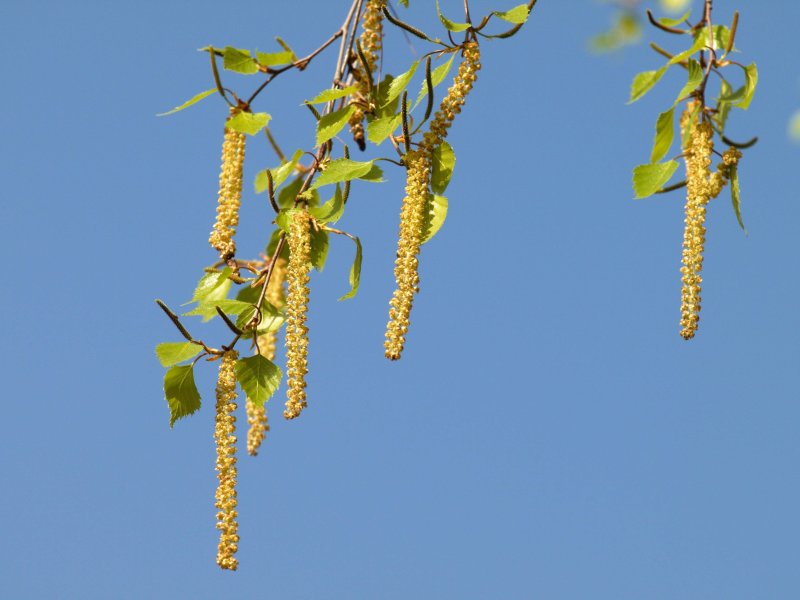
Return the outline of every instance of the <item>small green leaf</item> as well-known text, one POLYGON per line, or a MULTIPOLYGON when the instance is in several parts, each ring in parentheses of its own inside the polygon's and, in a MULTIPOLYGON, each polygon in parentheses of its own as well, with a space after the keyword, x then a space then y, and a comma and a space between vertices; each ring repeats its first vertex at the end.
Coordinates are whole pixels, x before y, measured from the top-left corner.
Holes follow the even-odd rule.
POLYGON ((249 303, 231 299, 223 298, 224 299, 208 300, 201 302, 192 310, 183 314, 186 316, 195 316, 197 315, 214 317, 217 316, 216 307, 220 308, 226 315, 238 315, 249 307, 249 303))
POLYGON ((382 172, 373 161, 360 162, 351 160, 346 158, 339 158, 331 161, 313 183, 310 189, 317 189, 322 186, 354 179, 365 179, 369 181, 379 181, 382 176, 382 172), (375 179, 376 174, 377 169, 377 179, 375 179))
POLYGON ((167 112, 155 115, 159 117, 170 115, 189 107, 212 94, 216 92, 216 88, 212 88, 198 94, 179 106, 167 112))
POLYGON ((196 287, 190 302, 198 302, 203 301, 209 298, 217 299, 226 297, 231 284, 229 277, 232 271, 231 267, 226 267, 220 272, 212 272, 204 274, 196 287))
POLYGON ((328 89, 321 92, 313 99, 305 102, 309 104, 313 104, 326 103, 330 101, 350 95, 351 95, 357 91, 356 86, 350 86, 342 89, 337 88, 333 89, 328 89))
POLYGON ((399 0, 400 4, 405 8, 408 8, 408 0, 399 0))
POLYGON ((493 15, 508 22, 516 24, 522 24, 526 22, 529 14, 529 10, 527 4, 521 4, 505 12, 492 11, 493 15))
POLYGON ((259 71, 258 66, 249 51, 228 46, 223 49, 223 66, 225 69, 243 74, 253 74, 259 71))
POLYGON ((745 110, 748 109, 755 91, 758 81, 758 73, 756 63, 752 63, 744 68, 746 81, 744 87, 743 99, 737 103, 738 107, 745 110))
POLYGON ((666 67, 662 67, 661 69, 641 72, 636 75, 631 86, 631 92, 628 104, 635 102, 645 95, 660 79, 666 71, 666 67))
POLYGON ((312 226, 311 231, 311 249, 310 256, 311 262, 315 269, 320 272, 323 270, 327 258, 329 246, 329 237, 327 231, 320 228, 315 230, 312 226))
POLYGON ((382 106, 385 106, 399 97, 410 81, 419 65, 419 60, 416 60, 411 66, 409 70, 391 80, 387 93, 382 106))
POLYGON ((274 53, 264 53, 256 51, 256 58, 259 64, 266 67, 288 64, 294 62, 294 54, 290 51, 286 51, 274 53))
POLYGON ((262 406, 273 395, 280 385, 282 373, 279 367, 260 354, 240 359, 236 363, 236 378, 245 393, 247 398, 257 406, 262 406))
POLYGON ((240 111, 226 120, 226 127, 250 135, 255 135, 268 125, 271 117, 268 113, 252 113, 240 111))
POLYGON ((423 244, 429 241, 439 230, 443 224, 446 218, 448 209, 448 201, 446 197, 429 193, 423 224, 421 243, 423 244))
POLYGON ((688 69, 688 78, 687 82, 683 87, 678 95, 674 105, 694 91, 699 87, 703 79, 703 70, 698 61, 694 60, 693 58, 689 58, 687 67, 688 69))
POLYGON ((674 107, 658 115, 656 126, 656 133, 654 143, 651 154, 651 163, 656 163, 662 159, 668 152, 672 144, 674 137, 674 107))
MULTIPOLYGON (((448 61, 432 70, 431 75, 431 81, 434 88, 440 84, 446 77, 452 65, 456 55, 453 53, 448 61)), ((421 88, 414 105, 415 109, 427 95, 427 83, 423 81, 421 88)))
POLYGON ((681 17, 677 18, 671 18, 663 17, 659 19, 659 22, 667 27, 675 27, 684 23, 688 20, 691 14, 691 10, 687 10, 681 17))
POLYGON ((633 173, 633 187, 636 194, 636 199, 641 199, 652 195, 661 189, 672 176, 679 166, 677 161, 669 161, 665 163, 661 163, 642 165, 635 167, 633 173))
MULTIPOLYGON (((277 247, 277 244, 281 236, 284 232, 280 227, 276 227, 276 228, 272 233, 266 249, 265 251, 266 255, 272 257, 274 254, 277 247)), ((288 244, 284 244, 281 251, 280 258, 288 259, 288 244)))
POLYGON ((276 168, 263 170, 257 174, 254 183, 256 193, 264 193, 268 188, 268 181, 266 172, 269 170, 272 174, 274 188, 277 189, 288 177, 295 170, 296 166, 303 154, 302 149, 297 149, 291 158, 280 166, 276 168))
POLYGON ((711 47, 715 50, 724 50, 727 46, 730 36, 730 31, 727 26, 721 25, 713 25, 713 43, 710 39, 708 32, 708 28, 704 27, 695 34, 695 38, 699 41, 701 47, 711 47))
POLYGON ((288 234, 290 230, 291 221, 294 215, 298 209, 290 208, 288 209, 281 209, 279 213, 276 215, 275 222, 284 232, 288 234))
POLYGON ((432 151, 431 189, 434 193, 441 194, 445 191, 452 177, 456 159, 453 149, 448 142, 444 141, 432 151))
POLYGON ((193 365, 173 366, 166 371, 164 381, 164 393, 170 409, 170 428, 174 425, 175 421, 196 412, 200 407, 200 397, 194 380, 193 365))
POLYGON ((376 108, 374 112, 374 117, 379 118, 397 114, 400 99, 398 95, 392 101, 388 100, 388 96, 393 79, 393 75, 387 74, 373 89, 374 104, 376 108))
POLYGON ((291 62, 295 62, 299 59, 296 54, 292 49, 283 39, 276 35, 275 39, 278 44, 288 53, 293 57, 291 62))
POLYGON ((730 168, 730 184, 732 205, 738 222, 743 231, 747 233, 746 229, 744 225, 741 210, 740 185, 738 175, 738 165, 733 164, 730 168))
POLYGON ((730 102, 725 101, 724 98, 731 95, 733 91, 729 83, 723 78, 720 85, 720 93, 717 102, 717 112, 714 118, 716 120, 720 133, 724 133, 731 107, 730 102))
POLYGON ((465 30, 470 27, 470 23, 456 23, 450 20, 443 16, 440 9, 439 4, 439 0, 436 0, 436 7, 439 18, 442 23, 447 30, 454 32, 460 32, 465 30))
POLYGON ((378 118, 368 121, 367 128, 367 136, 370 142, 379 145, 395 131, 400 126, 402 119, 402 115, 390 115, 378 118))
POLYGON ((169 343, 161 343, 156 346, 156 354, 160 362, 163 367, 169 367, 194 357, 201 351, 201 346, 190 342, 171 342, 169 343))
POLYGON ((614 24, 610 30, 599 34, 593 37, 590 41, 590 49, 596 52, 607 52, 616 50, 623 46, 636 43, 640 40, 642 33, 642 27, 638 17, 635 12, 626 10, 619 13, 614 24))
POLYGON ((321 206, 309 208, 309 212, 321 223, 334 223, 340 219, 344 211, 344 201, 340 186, 337 183, 334 197, 321 206))
POLYGON ((316 142, 317 146, 321 145, 338 134, 345 126, 355 110, 355 106, 349 104, 349 106, 339 109, 321 117, 317 124, 316 142))
POLYGON ((350 271, 349 280, 352 289, 346 294, 338 299, 341 300, 349 299, 355 296, 358 290, 360 283, 360 279, 362 260, 362 246, 358 237, 354 237, 353 240, 356 245, 356 253, 354 261, 350 271))

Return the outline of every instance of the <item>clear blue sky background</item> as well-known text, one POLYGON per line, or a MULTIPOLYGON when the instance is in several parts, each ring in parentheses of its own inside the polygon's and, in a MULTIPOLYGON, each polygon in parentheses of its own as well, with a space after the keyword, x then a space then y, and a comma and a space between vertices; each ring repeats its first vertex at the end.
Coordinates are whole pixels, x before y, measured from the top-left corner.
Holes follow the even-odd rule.
MULTIPOLYGON (((798 343, 798 148, 787 139, 786 124, 800 101, 796 45, 797 2, 716 2, 716 18, 728 23, 734 6, 743 9, 737 46, 760 67, 761 83, 749 112, 732 115, 730 136, 762 138, 740 165, 747 238, 738 228, 726 193, 711 205, 700 333, 690 344, 678 337, 682 194, 632 201, 630 168, 648 159, 654 121, 683 83, 676 72, 637 105, 625 106, 632 74, 662 64, 644 45, 608 57, 587 54, 586 40, 610 22, 611 9, 588 0, 541 1, 524 30, 511 40, 485 44, 481 78, 449 137, 458 155, 447 224, 422 254, 422 285, 405 354, 399 364, 386 361, 382 352, 403 173, 388 169, 384 186, 356 185, 342 227, 362 237, 365 253, 361 292, 352 302, 335 301, 346 289, 352 244, 335 239, 328 265, 311 286, 309 407, 298 421, 278 419, 283 392, 272 402, 273 427, 260 457, 240 459, 240 570, 222 573, 215 564, 213 409, 213 364, 197 375, 206 405, 171 431, 154 344, 180 338, 152 301, 158 296, 175 306, 187 300, 204 267, 215 259, 206 242, 214 211, 224 106, 216 96, 170 119, 153 116, 211 86, 207 58, 195 50, 210 43, 273 51, 276 33, 305 54, 337 28, 347 7, 341 2, 56 2, 5 0, 0 6, 3 235, 9 258, 0 308, 4 317, 4 431, 0 439, 3 533, 0 549, 0 596, 7 598, 305 598, 792 599, 800 594, 798 343)), ((306 72, 283 75, 255 108, 273 113, 275 134, 287 148, 312 146, 313 123, 299 103, 322 89, 336 54, 332 49, 306 72)), ((270 228, 268 205, 247 184, 240 247, 255 256, 270 228)), ((262 139, 248 149, 247 179, 275 162, 262 139)), ((409 18, 432 31, 437 28, 433 3, 413 0, 409 18)), ((389 70, 405 70, 414 55, 394 29, 387 43, 397 54, 389 70)), ((474 14, 513 5, 487 1, 474 3, 474 14)), ((448 0, 442 6, 457 19, 460 2, 448 0)), ((201 335, 222 340, 222 330, 212 325, 201 335)), ((250 89, 254 82, 230 79, 233 88, 250 89)))

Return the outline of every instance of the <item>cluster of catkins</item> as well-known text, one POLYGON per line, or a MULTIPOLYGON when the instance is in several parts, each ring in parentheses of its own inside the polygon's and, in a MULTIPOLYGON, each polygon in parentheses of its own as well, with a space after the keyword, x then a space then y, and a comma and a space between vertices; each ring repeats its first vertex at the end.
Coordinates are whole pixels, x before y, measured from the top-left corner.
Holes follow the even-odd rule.
POLYGON ((463 58, 453 84, 449 89, 422 140, 418 147, 407 152, 404 158, 407 174, 405 194, 401 208, 397 255, 395 266, 396 289, 390 302, 389 320, 385 338, 385 356, 391 360, 398 360, 401 356, 409 326, 409 319, 414 297, 419 290, 418 256, 422 241, 426 213, 429 209, 430 185, 433 152, 442 143, 455 117, 460 111, 477 77, 477 72, 480 68, 480 51, 477 43, 471 42, 462 47, 463 58))
POLYGON ((716 172, 711 173, 710 168, 713 149, 713 128, 708 122, 692 120, 690 115, 698 108, 696 102, 689 102, 682 120, 682 130, 689 128, 687 140, 684 150, 686 170, 687 199, 685 209, 685 226, 683 240, 681 276, 682 283, 681 298, 681 336, 687 340, 693 338, 698 328, 701 299, 702 268, 706 229, 705 225, 707 205, 711 199, 716 198, 730 179, 731 169, 737 165, 742 153, 732 147, 726 150, 716 172))

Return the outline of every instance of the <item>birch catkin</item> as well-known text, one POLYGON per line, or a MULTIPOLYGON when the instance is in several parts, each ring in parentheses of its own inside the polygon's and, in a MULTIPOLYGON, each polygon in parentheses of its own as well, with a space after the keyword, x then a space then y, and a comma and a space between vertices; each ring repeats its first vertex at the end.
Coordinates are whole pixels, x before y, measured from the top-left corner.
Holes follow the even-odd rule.
POLYGON ((245 154, 245 134, 231 129, 226 128, 222 150, 222 162, 219 180, 219 189, 216 221, 208 241, 219 253, 221 260, 227 260, 235 255, 236 248, 234 238, 236 228, 238 224, 242 187, 243 166, 245 154))
POLYGON ((433 151, 442 143, 455 117, 459 113, 477 77, 477 72, 480 68, 480 51, 477 43, 471 42, 463 48, 463 59, 453 83, 436 113, 428 131, 417 149, 408 152, 405 157, 407 180, 400 218, 400 226, 395 271, 396 288, 390 301, 389 319, 384 344, 386 358, 397 361, 401 356, 410 322, 410 314, 415 294, 419 291, 419 281, 418 262, 429 192, 433 151))
POLYGON ((308 371, 308 329, 305 324, 308 310, 310 271, 311 267, 310 256, 310 237, 311 217, 306 211, 298 210, 293 215, 287 237, 290 252, 286 277, 287 283, 287 297, 286 301, 287 315, 285 340, 287 355, 286 361, 287 381, 287 399, 284 417, 288 419, 295 419, 307 405, 305 388, 306 384, 305 377, 308 371))
MULTIPOLYGON (((383 8, 386 4, 386 0, 367 0, 362 20, 362 31, 359 41, 366 64, 362 65, 359 59, 357 67, 353 69, 353 76, 355 80, 358 94, 365 103, 369 104, 370 92, 369 80, 374 80, 373 76, 376 70, 382 47, 383 35, 383 8)), ((362 104, 354 104, 354 111, 349 120, 350 129, 357 144, 361 150, 365 150, 364 127, 363 122, 366 110, 362 104)))
POLYGON ((217 556, 217 564, 224 569, 236 570, 238 565, 235 555, 238 549, 238 522, 236 482, 237 482, 235 425, 236 419, 234 412, 236 408, 236 384, 235 367, 238 354, 233 350, 227 350, 221 359, 216 393, 216 419, 214 435, 217 453, 216 468, 218 476, 218 485, 216 493, 217 523, 216 527, 220 530, 220 537, 217 556))

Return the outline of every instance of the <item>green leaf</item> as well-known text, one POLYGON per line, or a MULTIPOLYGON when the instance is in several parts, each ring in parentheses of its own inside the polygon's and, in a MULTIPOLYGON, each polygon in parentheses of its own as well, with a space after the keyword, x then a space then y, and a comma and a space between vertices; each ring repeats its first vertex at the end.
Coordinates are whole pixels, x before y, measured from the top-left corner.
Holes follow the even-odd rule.
MULTIPOLYGON (((285 321, 285 316, 265 301, 262 305, 262 317, 256 328, 255 334, 259 335, 263 335, 267 333, 278 331, 285 321), (270 306, 272 310, 266 308, 270 306)), ((242 337, 246 339, 252 338, 255 333, 251 330, 245 330, 246 326, 252 319, 255 313, 255 307, 251 305, 248 309, 242 312, 238 317, 236 321, 236 326, 240 329, 244 331, 242 337)))
POLYGON ((505 12, 492 11, 493 15, 508 22, 516 24, 522 24, 526 22, 529 14, 529 10, 527 4, 521 4, 505 12))
POLYGON ((362 246, 358 237, 354 237, 353 240, 356 245, 356 253, 354 261, 350 271, 349 280, 352 289, 346 294, 338 299, 341 300, 349 299, 355 296, 358 290, 360 283, 360 279, 362 260, 362 246))
POLYGON ((400 3, 403 7, 408 8, 408 0, 399 0, 400 3))
POLYGON ((666 67, 662 67, 661 69, 641 72, 636 75, 631 86, 630 98, 628 104, 635 102, 645 95, 660 79, 666 71, 666 67))
POLYGON ((382 172, 373 161, 360 162, 351 160, 346 158, 339 158, 331 161, 313 183, 310 189, 317 189, 322 186, 354 179, 364 179, 368 181, 379 181, 382 176, 382 172))
POLYGON ((228 70, 244 74, 254 74, 259 71, 258 66, 249 51, 228 46, 223 49, 223 67, 228 70))
POLYGON ((700 42, 700 47, 711 47, 715 50, 724 50, 727 46, 730 36, 730 31, 727 26, 721 25, 713 25, 713 43, 710 39, 708 32, 708 28, 704 27, 695 34, 695 39, 700 42))
POLYGON ((292 62, 297 62, 298 58, 295 52, 291 48, 283 39, 276 35, 275 39, 278 44, 288 53, 292 56, 292 62))
POLYGON ((252 113, 240 111, 226 120, 226 127, 252 136, 256 134, 269 124, 271 117, 268 113, 252 113))
POLYGON ((439 231, 445 220, 448 209, 448 201, 446 197, 429 193, 423 224, 421 243, 423 244, 427 242, 439 231))
POLYGON ((164 393, 170 409, 170 427, 173 427, 176 420, 192 414, 200 408, 200 397, 194 380, 193 365, 173 366, 166 371, 164 381, 164 393))
POLYGON ((290 230, 290 226, 293 216, 298 210, 290 207, 289 209, 281 209, 279 213, 276 215, 275 222, 284 232, 288 234, 290 230))
POLYGON ((226 297, 231 284, 229 276, 232 272, 231 267, 226 267, 220 272, 212 272, 204 274, 196 287, 190 302, 198 302, 203 301, 209 298, 218 299, 226 297))
POLYGON ((399 97, 410 81, 419 65, 419 60, 416 60, 411 66, 409 70, 391 80, 384 102, 381 106, 385 106, 399 97))
POLYGON ((654 143, 651 154, 651 163, 656 163, 662 159, 668 152, 672 144, 674 137, 674 107, 658 115, 656 126, 656 133, 654 143))
POLYGON ((652 195, 661 189, 672 176, 678 167, 678 161, 669 161, 665 163, 661 163, 642 165, 635 167, 633 173, 633 187, 636 194, 636 199, 641 199, 652 195))
POLYGON ((590 41, 590 48, 596 52, 606 52, 615 50, 625 45, 637 43, 640 39, 642 34, 642 26, 635 12, 625 10, 619 13, 614 24, 610 30, 599 34, 593 37, 590 41))
POLYGON ((160 362, 163 367, 169 367, 194 357, 201 351, 201 346, 190 342, 171 342, 169 343, 161 343, 156 346, 156 354, 160 362))
POLYGON ((201 302, 192 310, 183 314, 186 316, 197 316, 195 315, 208 316, 210 318, 217 316, 216 307, 220 308, 226 315, 237 315, 249 308, 249 303, 237 300, 222 298, 224 299, 208 300, 201 302))
MULTIPOLYGON (((456 55, 453 53, 448 61, 432 70, 431 75, 431 81, 434 88, 440 84, 446 77, 452 65, 456 55)), ((421 88, 414 105, 415 109, 427 95, 427 83, 423 81, 421 88)))
POLYGON ((443 16, 440 9, 439 4, 439 0, 436 0, 436 7, 439 18, 442 23, 447 30, 454 32, 460 32, 465 30, 470 27, 470 23, 456 23, 450 20, 443 16))
POLYGON ((698 61, 697 61, 692 58, 688 58, 688 78, 687 82, 683 87, 678 95, 674 105, 694 91, 699 87, 703 79, 703 70, 698 61))
POLYGON ((340 186, 337 183, 334 197, 321 206, 309 208, 309 212, 321 223, 334 223, 340 219, 344 211, 344 201, 340 186))
MULTIPOLYGON (((685 126, 682 130, 681 144, 683 149, 687 148, 692 128, 697 122, 701 110, 701 105, 698 103, 691 112, 688 119, 685 120, 685 126)), ((683 119, 681 119, 682 123, 683 119)))
POLYGON ((327 103, 327 102, 350 95, 351 95, 357 91, 356 86, 350 86, 342 89, 337 88, 333 89, 328 89, 321 92, 313 99, 305 102, 311 104, 327 103))
POLYGON ((320 228, 316 230, 312 227, 311 230, 311 249, 310 256, 311 262, 315 269, 320 272, 323 270, 327 258, 329 246, 329 237, 328 232, 320 228))
POLYGON ((290 51, 286 51, 274 53, 264 53, 256 51, 256 58, 259 64, 266 67, 288 64, 294 62, 294 53, 290 51))
POLYGON ((317 127, 316 142, 317 146, 321 145, 338 134, 347 124, 351 116, 355 110, 355 106, 351 105, 348 106, 323 116, 318 120, 317 127))
POLYGON ((304 153, 301 149, 297 149, 291 159, 285 162, 281 166, 271 169, 266 169, 259 172, 256 176, 254 183, 256 193, 264 193, 268 188, 268 184, 267 171, 272 172, 273 184, 274 189, 277 189, 295 169, 297 164, 304 153))
POLYGON ((749 106, 752 100, 758 81, 758 75, 756 63, 752 63, 744 68, 746 81, 744 86, 743 99, 736 104, 739 108, 746 110, 749 106))
POLYGON ((399 94, 390 100, 389 95, 391 89, 391 85, 394 79, 392 75, 388 74, 384 78, 373 90, 374 96, 374 103, 376 107, 374 115, 377 118, 381 118, 395 115, 398 111, 399 99, 399 94))
POLYGON ((189 107, 212 94, 216 92, 216 88, 212 88, 198 94, 190 99, 179 106, 169 111, 155 115, 159 117, 170 115, 189 107))
POLYGON ((273 395, 280 385, 282 373, 279 367, 260 354, 240 359, 236 363, 236 378, 244 391, 248 400, 259 406, 263 406, 266 401, 273 395))
POLYGON ((367 136, 370 142, 379 145, 400 126, 402 119, 402 115, 389 115, 368 121, 367 128, 367 136))
POLYGON ((671 18, 663 17, 659 19, 659 22, 667 27, 675 27, 684 23, 688 20, 691 14, 691 10, 687 10, 681 17, 677 18, 671 18))
POLYGON ((434 193, 441 194, 445 191, 451 179, 455 164, 456 158, 453 150, 449 143, 444 141, 433 150, 432 157, 431 188, 434 193))
POLYGON ((732 205, 738 222, 743 231, 747 233, 746 229, 744 225, 741 210, 740 185, 738 175, 738 165, 733 164, 730 168, 730 184, 732 205))
POLYGON ((723 79, 720 86, 720 94, 717 100, 717 112, 714 118, 716 120, 720 133, 724 133, 731 107, 731 103, 724 100, 725 97, 732 95, 733 91, 727 80, 723 79))

